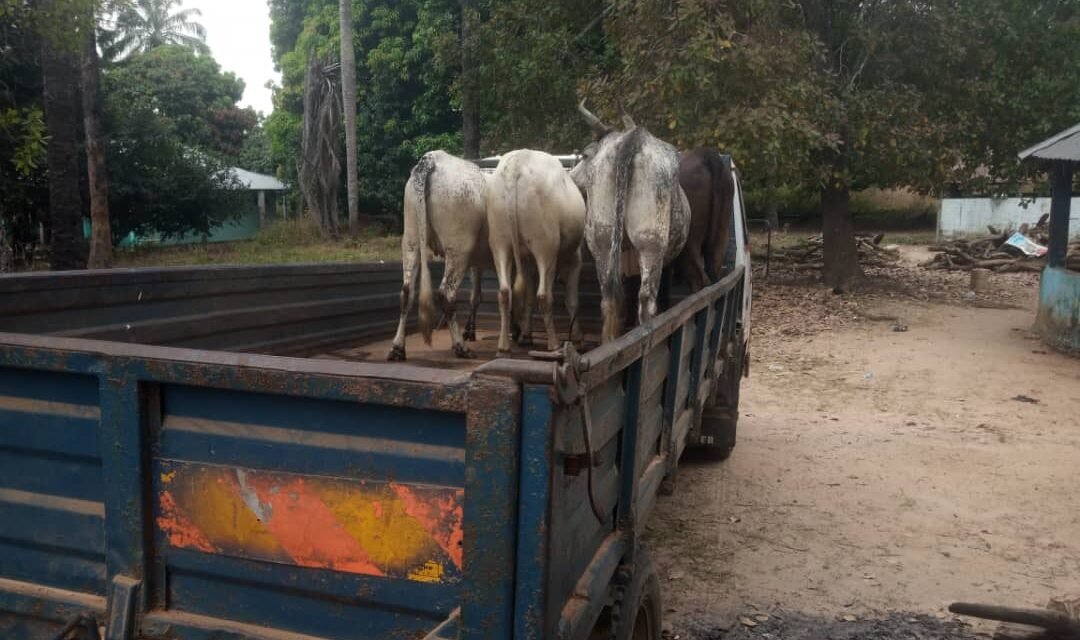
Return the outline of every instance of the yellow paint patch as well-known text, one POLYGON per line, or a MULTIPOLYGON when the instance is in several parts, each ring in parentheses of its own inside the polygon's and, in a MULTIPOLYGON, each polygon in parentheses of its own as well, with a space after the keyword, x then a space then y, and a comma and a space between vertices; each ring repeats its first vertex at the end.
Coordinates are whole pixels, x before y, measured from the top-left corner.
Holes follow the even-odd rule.
MULTIPOLYGON (((386 489, 376 490, 358 490, 343 485, 327 483, 319 488, 319 495, 345 529, 362 547, 372 562, 388 574, 401 574, 438 555, 441 550, 421 523, 406 513, 404 504, 393 492, 386 489)), ((435 582, 442 578, 442 568, 439 564, 439 572, 435 582)))
POLYGON ((235 553, 242 551, 244 556, 263 558, 287 557, 280 544, 240 496, 238 484, 228 471, 202 468, 184 474, 183 481, 174 485, 177 499, 193 524, 213 543, 224 550, 235 553))
POLYGON ((172 482, 176 475, 176 471, 174 470, 169 472, 160 474, 160 479, 163 484, 168 484, 172 482))
POLYGON ((443 578, 444 568, 442 564, 434 561, 427 561, 422 567, 413 571, 408 574, 408 578, 414 581, 428 583, 437 583, 441 582, 443 578))

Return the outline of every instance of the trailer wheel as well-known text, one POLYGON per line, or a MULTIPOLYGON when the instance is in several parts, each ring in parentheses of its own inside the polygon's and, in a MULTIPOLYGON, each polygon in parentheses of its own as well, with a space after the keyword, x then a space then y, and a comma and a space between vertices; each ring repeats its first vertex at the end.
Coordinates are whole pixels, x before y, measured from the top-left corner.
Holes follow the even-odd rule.
POLYGON ((718 461, 726 460, 732 453, 736 443, 741 385, 746 354, 740 350, 738 357, 732 359, 731 365, 726 369, 723 386, 717 390, 712 402, 704 410, 701 421, 701 434, 708 437, 708 444, 699 444, 696 448, 709 457, 718 461))
POLYGON ((647 551, 641 547, 637 553, 633 574, 627 583, 617 587, 611 611, 611 625, 614 640, 661 640, 662 628, 662 605, 659 580, 655 568, 647 551))

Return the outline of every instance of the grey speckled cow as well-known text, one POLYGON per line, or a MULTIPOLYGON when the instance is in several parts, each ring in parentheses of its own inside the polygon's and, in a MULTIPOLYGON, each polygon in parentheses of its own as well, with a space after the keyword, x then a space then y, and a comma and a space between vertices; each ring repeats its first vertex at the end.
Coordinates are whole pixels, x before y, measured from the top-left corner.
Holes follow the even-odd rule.
POLYGON ((466 339, 475 340, 476 315, 480 302, 480 270, 492 266, 486 213, 487 179, 477 165, 441 151, 433 151, 424 155, 413 169, 405 188, 403 213, 404 229, 402 240, 403 281, 399 324, 388 360, 406 360, 405 335, 407 315, 414 301, 416 280, 419 273, 419 327, 426 343, 431 344, 437 303, 447 320, 455 354, 460 357, 473 357, 465 343, 466 339), (472 289, 470 312, 463 335, 455 318, 456 296, 466 272, 471 272, 472 289), (444 274, 437 295, 432 290, 429 262, 432 252, 445 258, 444 274))
POLYGON ((572 179, 586 195, 587 217, 585 239, 596 263, 601 292, 604 323, 602 338, 604 342, 615 339, 622 332, 621 303, 623 285, 620 258, 625 241, 637 252, 641 278, 638 300, 638 323, 644 323, 657 314, 657 300, 663 267, 678 256, 687 240, 691 212, 686 197, 679 183, 679 153, 673 146, 657 138, 624 115, 625 132, 611 129, 585 108, 584 100, 578 108, 595 132, 596 140, 585 149, 582 160, 571 172, 572 179))

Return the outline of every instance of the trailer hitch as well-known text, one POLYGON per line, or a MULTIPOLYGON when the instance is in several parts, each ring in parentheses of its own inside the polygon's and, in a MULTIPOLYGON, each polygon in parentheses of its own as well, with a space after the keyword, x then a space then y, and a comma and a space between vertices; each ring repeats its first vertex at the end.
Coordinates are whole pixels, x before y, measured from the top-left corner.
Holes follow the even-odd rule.
POLYGON ((571 342, 565 342, 561 348, 555 351, 530 351, 529 356, 538 360, 555 362, 553 385, 560 403, 566 406, 578 406, 581 413, 581 426, 585 450, 584 454, 569 454, 563 456, 563 466, 564 474, 570 476, 578 476, 584 468, 586 472, 588 497, 591 509, 599 523, 606 524, 608 520, 606 512, 599 504, 594 488, 593 469, 601 464, 598 453, 593 450, 592 441, 592 418, 587 391, 581 381, 581 375, 588 370, 588 360, 583 360, 571 342))

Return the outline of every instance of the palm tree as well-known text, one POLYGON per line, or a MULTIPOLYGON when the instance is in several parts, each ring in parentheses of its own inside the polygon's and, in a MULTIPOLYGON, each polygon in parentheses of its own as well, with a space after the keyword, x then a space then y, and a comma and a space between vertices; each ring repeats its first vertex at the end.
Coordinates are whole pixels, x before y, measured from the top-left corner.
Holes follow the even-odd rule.
POLYGON ((353 45, 352 0, 340 0, 339 5, 341 49, 342 103, 343 104, 346 141, 348 212, 350 234, 355 235, 359 229, 359 197, 356 118, 357 112, 356 63, 353 45))
POLYGON ((181 9, 174 12, 173 8, 183 7, 183 0, 130 0, 116 15, 114 27, 102 36, 102 48, 106 59, 114 59, 135 53, 144 53, 160 46, 175 45, 189 48, 201 54, 208 54, 205 26, 191 19, 202 15, 198 8, 181 9))

